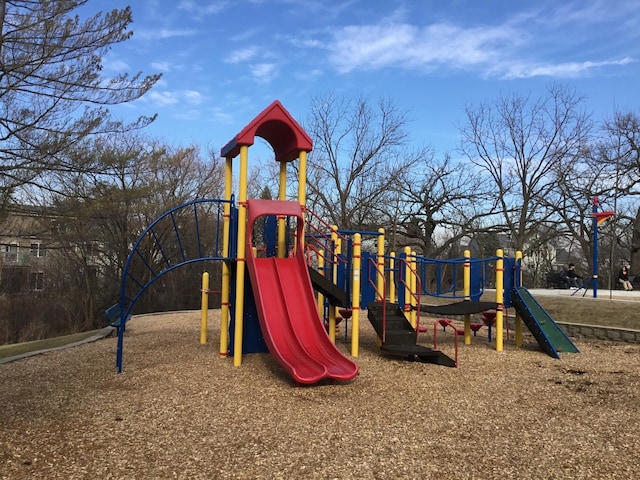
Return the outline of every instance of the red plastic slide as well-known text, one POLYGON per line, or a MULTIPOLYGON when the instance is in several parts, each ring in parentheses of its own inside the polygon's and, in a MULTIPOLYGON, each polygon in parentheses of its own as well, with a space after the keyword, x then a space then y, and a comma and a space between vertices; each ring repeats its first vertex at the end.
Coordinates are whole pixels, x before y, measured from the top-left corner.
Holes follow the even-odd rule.
MULTIPOLYGON (((263 336, 271 354, 286 371, 290 373, 295 381, 302 384, 312 384, 324 379, 334 379, 344 381, 353 379, 358 373, 358 366, 342 354, 338 348, 331 342, 317 311, 317 306, 307 267, 300 251, 294 257, 284 258, 254 258, 250 245, 247 245, 247 264, 263 336)), ((302 231, 302 213, 298 203, 261 200, 250 200, 249 205, 249 239, 251 234, 253 223, 258 216, 267 214, 294 215, 299 217, 299 232, 302 231)))

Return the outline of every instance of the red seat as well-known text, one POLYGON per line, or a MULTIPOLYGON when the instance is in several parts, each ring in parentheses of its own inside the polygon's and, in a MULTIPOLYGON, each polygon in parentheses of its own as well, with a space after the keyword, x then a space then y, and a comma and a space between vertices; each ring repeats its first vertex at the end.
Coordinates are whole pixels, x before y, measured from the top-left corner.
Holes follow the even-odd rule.
POLYGON ((451 326, 452 324, 452 320, 450 319, 445 318, 441 318, 436 321, 443 327, 443 331, 447 326, 451 326))
POLYGON ((448 326, 452 328, 456 331, 458 335, 464 335, 464 330, 465 329, 456 327, 453 323, 453 320, 446 318, 442 318, 437 320, 438 323, 443 327, 443 331, 446 331, 446 327, 448 326))
POLYGON ((474 334, 474 336, 476 336, 478 331, 484 326, 485 326, 484 323, 472 323, 471 322, 470 327, 474 334))
POLYGON ((496 320, 496 311, 490 311, 492 310, 488 311, 482 312, 482 318, 483 322, 487 325, 491 325, 495 324, 496 320))

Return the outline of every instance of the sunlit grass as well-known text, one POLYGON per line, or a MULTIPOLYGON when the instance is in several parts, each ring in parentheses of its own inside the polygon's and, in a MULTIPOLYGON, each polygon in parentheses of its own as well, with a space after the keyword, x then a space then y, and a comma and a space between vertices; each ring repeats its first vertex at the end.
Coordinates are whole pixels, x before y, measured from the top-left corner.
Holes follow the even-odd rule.
POLYGON ((80 341, 95 335, 101 330, 93 330, 64 336, 28 342, 0 346, 0 359, 20 355, 34 351, 46 350, 63 346, 80 341))

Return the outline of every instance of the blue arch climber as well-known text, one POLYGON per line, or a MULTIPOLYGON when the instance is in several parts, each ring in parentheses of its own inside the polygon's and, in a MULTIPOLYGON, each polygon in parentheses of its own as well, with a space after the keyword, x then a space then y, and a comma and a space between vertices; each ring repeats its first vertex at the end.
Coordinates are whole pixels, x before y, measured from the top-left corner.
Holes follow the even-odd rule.
POLYGON ((156 219, 140 233, 128 256, 123 269, 119 301, 120 321, 118 331, 118 336, 116 365, 118 372, 122 372, 124 335, 127 320, 130 316, 136 303, 144 292, 160 278, 179 267, 196 262, 209 261, 229 261, 235 257, 234 246, 236 242, 233 237, 236 230, 233 226, 234 215, 230 215, 230 251, 225 255, 223 251, 223 230, 224 208, 227 203, 233 212, 234 201, 233 197, 230 201, 218 199, 196 199, 177 206, 169 210, 156 219))

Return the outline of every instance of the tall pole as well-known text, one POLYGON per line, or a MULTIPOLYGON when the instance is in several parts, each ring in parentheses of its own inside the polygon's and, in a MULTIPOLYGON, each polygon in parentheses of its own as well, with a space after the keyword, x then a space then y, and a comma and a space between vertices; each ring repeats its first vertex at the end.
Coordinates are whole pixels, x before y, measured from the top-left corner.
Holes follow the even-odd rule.
POLYGON ((244 320, 244 292, 246 257, 245 259, 246 250, 245 237, 246 237, 247 205, 248 156, 248 146, 242 145, 240 149, 239 193, 238 208, 237 242, 236 281, 235 315, 234 338, 234 349, 233 364, 235 368, 241 366, 242 359, 243 324, 244 320))
POLYGON ((496 352, 503 352, 503 329, 504 301, 504 253, 502 249, 497 249, 496 254, 497 258, 496 263, 496 339, 496 352))
POLYGON ((593 213, 593 272, 592 281, 593 297, 597 299, 598 275, 598 217, 596 214, 598 211, 598 198, 596 195, 593 200, 593 205, 592 209, 593 213))
MULTIPOLYGON (((610 300, 613 296, 613 291, 615 283, 614 278, 614 268, 615 248, 616 242, 612 240, 610 243, 609 277, 609 294, 610 300)), ((613 212, 617 211, 617 203, 619 184, 619 155, 616 158, 616 170, 615 183, 613 205, 613 212)), ((615 218, 612 227, 612 232, 613 238, 615 238, 616 232, 616 220, 615 218)))
MULTIPOLYGON (((463 279, 464 301, 471 301, 470 293, 471 273, 471 253, 468 249, 464 251, 463 279)), ((471 330, 470 326, 471 322, 471 318, 470 314, 464 314, 464 345, 471 345, 471 330)))
POLYGON ((230 254, 231 202, 233 188, 232 165, 232 158, 228 156, 225 159, 225 199, 223 219, 223 255, 225 259, 222 263, 221 304, 220 337, 220 343, 219 354, 220 358, 224 358, 228 356, 229 348, 229 319, 230 297, 231 267, 230 254))
POLYGON ((593 274, 592 279, 593 297, 597 299, 598 273, 598 228, 600 223, 615 215, 615 212, 611 211, 598 211, 599 205, 599 201, 597 196, 595 196, 593 202, 593 214, 592 212, 593 220, 593 274))

